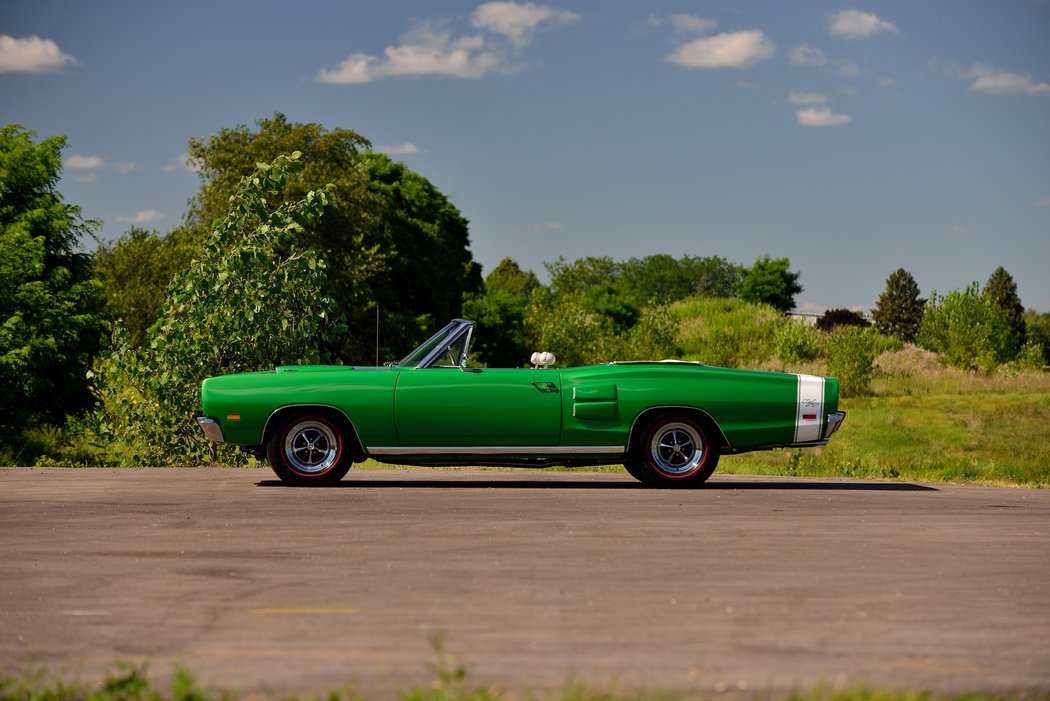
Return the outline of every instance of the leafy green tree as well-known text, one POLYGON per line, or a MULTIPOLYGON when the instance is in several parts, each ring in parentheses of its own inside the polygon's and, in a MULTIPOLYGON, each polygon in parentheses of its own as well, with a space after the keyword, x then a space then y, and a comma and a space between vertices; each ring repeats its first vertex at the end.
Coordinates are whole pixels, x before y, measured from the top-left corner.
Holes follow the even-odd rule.
POLYGON ((1008 362, 1018 351, 1005 313, 989 296, 982 293, 976 281, 965 290, 955 290, 942 297, 932 294, 925 308, 916 343, 928 350, 940 353, 949 365, 967 369, 980 369, 991 370, 998 364, 1008 362))
POLYGON ((748 302, 768 304, 782 312, 791 311, 795 306, 795 296, 802 292, 803 288, 799 282, 800 273, 790 271, 790 260, 786 258, 772 259, 768 254, 755 261, 751 268, 745 271, 740 287, 740 298, 748 302))
POLYGON ((20 430, 34 423, 61 424, 66 416, 89 408, 91 399, 86 373, 100 348, 105 327, 98 300, 98 285, 92 280, 90 256, 76 250, 83 236, 93 236, 97 222, 83 220, 80 208, 64 203, 56 188, 61 168, 61 150, 66 146, 65 136, 54 136, 34 144, 35 133, 16 124, 0 128, 0 396, 4 397, 0 411, 0 444, 11 442, 20 430))
MULTIPOLYGON (((388 254, 384 273, 372 278, 372 291, 386 321, 381 339, 392 356, 398 356, 433 328, 461 314, 463 295, 481 290, 480 267, 473 260, 469 248, 468 222, 453 204, 425 178, 383 154, 365 153, 363 159, 368 178, 368 188, 382 203, 381 214, 382 230, 379 239, 384 242, 388 254)), ((354 310, 345 309, 347 319, 354 319, 354 310)))
POLYGON ((679 299, 683 299, 687 296, 695 295, 709 297, 720 297, 724 298, 737 296, 744 272, 743 267, 718 256, 701 257, 685 256, 679 262, 679 267, 684 277, 690 281, 691 289, 679 299))
POLYGON ((1028 343, 1038 346, 1042 350, 1043 364, 1050 364, 1050 313, 1045 313, 1041 314, 1032 309, 1028 309, 1025 315, 1028 343))
POLYGON ((990 276, 984 288, 984 292, 1002 311, 1010 328, 1015 347, 1019 349, 1024 346, 1026 339, 1025 309, 1017 293, 1017 286, 1011 275, 1001 265, 990 276))
POLYGON ((107 312, 111 318, 121 320, 128 333, 132 346, 142 346, 147 340, 147 331, 155 322, 166 300, 168 287, 174 276, 189 267, 190 261, 199 254, 200 244, 192 239, 187 229, 177 229, 165 236, 134 226, 130 231, 111 243, 100 245, 93 254, 95 274, 100 282, 107 312))
POLYGON ((552 262, 545 263, 550 281, 549 287, 555 295, 561 295, 586 292, 594 288, 613 285, 619 282, 621 266, 608 256, 601 257, 587 257, 578 259, 570 263, 561 257, 552 262))
POLYGON ((102 405, 99 428, 112 447, 114 461, 126 464, 196 464, 208 456, 210 447, 192 421, 199 404, 200 381, 211 375, 271 368, 276 364, 306 363, 327 360, 317 349, 331 329, 331 300, 323 294, 325 266, 314 251, 299 244, 300 235, 319 218, 328 200, 328 189, 308 192, 300 201, 278 203, 288 175, 300 172, 302 165, 297 152, 260 166, 242 181, 240 191, 231 199, 229 211, 206 240, 201 257, 173 280, 163 312, 149 332, 149 347, 135 348, 120 325, 117 329, 113 353, 100 364, 98 392, 102 405))
POLYGON ((398 356, 425 331, 457 314, 463 293, 480 289, 481 274, 470 258, 467 223, 452 204, 425 179, 382 155, 368 153, 369 142, 356 132, 341 128, 328 130, 319 124, 291 124, 284 115, 276 114, 270 119, 257 120, 255 131, 243 126, 226 129, 207 139, 190 139, 189 156, 200 170, 203 182, 187 217, 187 224, 201 235, 224 210, 240 179, 251 172, 257 162, 270 161, 276 154, 300 150, 304 169, 289 178, 278 195, 280 201, 294 201, 325 183, 333 184, 327 216, 306 228, 302 239, 329 264, 325 293, 335 301, 336 311, 348 323, 348 333, 333 342, 332 352, 349 364, 374 361, 377 304, 383 321, 380 354, 387 358, 398 356))
POLYGON ((885 290, 877 301, 876 307, 872 311, 872 316, 880 333, 908 342, 914 341, 922 321, 926 300, 921 298, 918 286, 912 275, 901 267, 888 277, 885 290))
POLYGON ((522 270, 516 262, 509 258, 504 258, 485 278, 483 292, 466 294, 463 303, 463 316, 477 322, 478 328, 473 347, 474 361, 490 367, 520 367, 528 361, 530 354, 528 350, 528 331, 524 324, 531 296, 541 285, 533 272, 522 270))
POLYGON ((828 373, 840 379, 840 391, 843 397, 863 396, 871 393, 871 381, 874 371, 873 365, 879 342, 879 338, 875 329, 868 327, 842 326, 837 328, 831 333, 827 343, 828 373))

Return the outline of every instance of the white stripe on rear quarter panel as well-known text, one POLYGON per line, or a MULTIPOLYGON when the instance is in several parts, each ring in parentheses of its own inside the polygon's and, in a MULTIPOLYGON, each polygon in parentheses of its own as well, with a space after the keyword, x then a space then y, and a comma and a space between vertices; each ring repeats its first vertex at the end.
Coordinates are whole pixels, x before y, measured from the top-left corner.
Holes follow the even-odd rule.
POLYGON ((817 376, 798 374, 798 391, 795 442, 800 443, 819 441, 822 423, 824 388, 825 378, 817 376))

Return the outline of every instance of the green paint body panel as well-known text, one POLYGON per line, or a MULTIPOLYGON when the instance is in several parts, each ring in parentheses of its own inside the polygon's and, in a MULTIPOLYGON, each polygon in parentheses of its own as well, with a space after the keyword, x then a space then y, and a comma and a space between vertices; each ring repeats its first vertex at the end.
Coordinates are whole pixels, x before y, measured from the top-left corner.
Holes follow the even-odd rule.
MULTIPOLYGON (((522 369, 305 366, 281 367, 274 371, 211 377, 202 386, 203 414, 218 422, 227 443, 258 447, 264 443, 276 413, 300 407, 339 411, 351 422, 366 452, 372 449, 446 448, 465 447, 464 456, 474 454, 469 447, 574 447, 573 455, 586 455, 587 447, 615 462, 615 449, 626 450, 632 429, 641 415, 656 410, 698 411, 711 418, 725 438, 724 452, 740 452, 795 444, 800 380, 798 375, 717 368, 688 363, 631 362, 558 369, 522 369)), ((824 377, 821 437, 829 414, 838 410, 838 380, 824 377)))

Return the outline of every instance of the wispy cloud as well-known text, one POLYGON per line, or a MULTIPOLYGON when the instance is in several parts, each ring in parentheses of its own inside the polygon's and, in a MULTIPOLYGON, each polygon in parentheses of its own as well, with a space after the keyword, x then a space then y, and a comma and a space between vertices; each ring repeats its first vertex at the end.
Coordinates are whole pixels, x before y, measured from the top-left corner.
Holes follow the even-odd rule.
POLYGON ((163 172, 174 172, 182 170, 194 173, 200 173, 199 165, 189 159, 188 153, 183 153, 168 161, 162 168, 163 172))
POLYGON ((18 72, 39 73, 58 72, 65 68, 76 65, 77 61, 73 56, 64 53, 53 40, 41 38, 35 35, 18 39, 8 35, 0 35, 0 73, 18 72))
POLYGON ((1044 82, 1037 82, 1029 75, 1023 75, 998 69, 986 65, 974 63, 970 69, 959 73, 959 79, 972 81, 969 87, 970 91, 995 94, 1023 93, 1033 95, 1050 95, 1050 83, 1044 82))
POLYGON ((414 144, 410 142, 403 142, 405 143, 394 145, 378 146, 375 150, 380 153, 391 155, 407 155, 419 153, 422 151, 414 144))
POLYGON ((797 105, 810 105, 823 104, 829 101, 827 96, 821 93, 812 93, 796 92, 792 91, 789 95, 788 99, 789 103, 797 105))
POLYGON ((115 169, 121 174, 125 174, 136 171, 138 170, 138 166, 134 163, 130 162, 116 162, 111 166, 115 169))
POLYGON ((134 224, 136 225, 149 223, 157 221, 163 218, 163 214, 153 209, 148 209, 136 213, 130 216, 119 216, 115 218, 117 222, 134 224))
POLYGON ((683 44, 665 57, 666 61, 691 69, 746 68, 771 57, 775 52, 775 43, 767 38, 761 30, 744 30, 698 38, 683 44))
POLYGON ((361 84, 393 77, 439 76, 463 79, 477 79, 501 69, 507 68, 507 42, 517 51, 530 44, 533 33, 544 25, 565 25, 579 20, 578 14, 532 3, 491 2, 478 6, 471 17, 472 26, 480 31, 473 35, 455 36, 440 22, 425 22, 402 37, 399 45, 385 47, 382 58, 356 51, 333 68, 322 68, 315 77, 318 82, 336 84, 361 84))
POLYGON ((1034 202, 1035 207, 1050 207, 1050 198, 1042 198, 1044 199, 1039 199, 1034 202))
POLYGON ((531 231, 537 233, 541 232, 556 231, 563 228, 563 224, 559 222, 545 222, 545 223, 534 225, 530 228, 531 231))
POLYGON ((806 42, 790 50, 789 56, 790 62, 795 65, 805 65, 825 68, 833 71, 844 77, 853 78, 860 76, 860 69, 854 62, 844 59, 831 59, 819 48, 810 47, 806 42))
POLYGON ((876 14, 855 9, 849 9, 838 12, 829 18, 829 33, 833 36, 839 36, 850 39, 866 38, 876 34, 885 32, 900 33, 898 28, 891 22, 880 18, 876 14))
POLYGON ((823 106, 814 106, 805 109, 796 111, 796 116, 799 124, 808 127, 831 127, 844 125, 850 123, 853 118, 845 114, 834 113, 829 107, 823 106))
POLYGON ((104 159, 98 156, 85 156, 74 154, 62 162, 64 166, 71 169, 83 170, 98 169, 104 167, 106 164, 104 159))
POLYGON ((691 14, 675 14, 665 18, 655 15, 649 15, 649 23, 653 26, 661 26, 665 24, 671 25, 676 32, 691 33, 695 33, 699 34, 709 31, 717 26, 718 21, 691 14))
POLYGON ((578 21, 581 16, 573 12, 560 10, 547 5, 540 5, 530 2, 521 4, 513 2, 488 2, 476 7, 471 19, 473 27, 502 35, 508 38, 516 48, 522 48, 530 42, 532 34, 543 24, 565 25, 578 21))

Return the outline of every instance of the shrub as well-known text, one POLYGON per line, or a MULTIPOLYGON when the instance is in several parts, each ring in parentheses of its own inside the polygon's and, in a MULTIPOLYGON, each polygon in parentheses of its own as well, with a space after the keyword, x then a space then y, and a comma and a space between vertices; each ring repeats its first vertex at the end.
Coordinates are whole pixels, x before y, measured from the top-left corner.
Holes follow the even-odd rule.
POLYGON ((829 375, 840 378, 840 390, 843 397, 852 397, 870 394, 872 374, 878 336, 874 329, 854 327, 841 327, 833 332, 828 339, 827 350, 829 375))
POLYGON ((964 291, 955 290, 942 297, 933 293, 924 311, 917 339, 919 345, 929 350, 940 353, 949 365, 966 369, 982 369, 990 372, 998 364, 1009 362, 1016 354, 1015 340, 1004 312, 989 296, 981 293, 977 283, 973 283, 964 291))
POLYGON ((778 326, 774 336, 774 341, 777 358, 785 362, 796 362, 813 360, 821 354, 821 339, 818 331, 801 320, 795 319, 787 319, 778 326))

